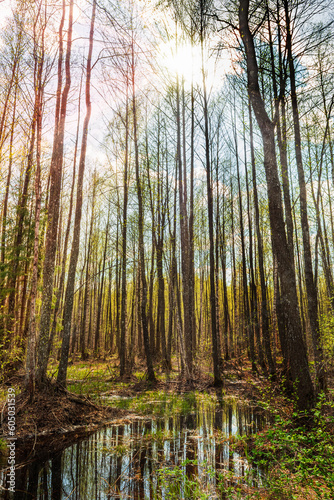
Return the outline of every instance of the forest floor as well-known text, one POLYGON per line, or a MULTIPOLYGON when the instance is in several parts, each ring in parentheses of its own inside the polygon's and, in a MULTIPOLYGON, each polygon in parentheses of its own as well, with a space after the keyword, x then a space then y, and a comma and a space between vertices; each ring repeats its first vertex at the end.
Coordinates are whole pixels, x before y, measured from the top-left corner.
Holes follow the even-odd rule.
MULTIPOLYGON (((108 361, 73 362, 69 367, 68 374, 67 390, 57 388, 55 381, 57 371, 55 362, 49 369, 50 383, 42 393, 37 392, 32 403, 25 393, 21 391, 25 374, 21 369, 0 388, 0 401, 1 423, 7 423, 7 410, 6 406, 7 388, 11 386, 15 391, 16 397, 15 434, 19 442, 33 439, 36 445, 41 439, 44 443, 47 436, 62 436, 64 440, 66 435, 81 430, 85 432, 116 419, 134 416, 137 411, 130 411, 110 406, 110 399, 135 397, 148 391, 155 391, 180 395, 194 391, 216 394, 217 390, 213 385, 212 375, 207 371, 198 371, 192 382, 186 381, 177 370, 171 372, 167 375, 161 371, 156 373, 157 381, 153 384, 147 381, 145 377, 145 366, 139 362, 137 371, 130 376, 120 379, 116 374, 119 369, 108 361)), ((232 363, 227 363, 223 374, 224 382, 223 388, 217 391, 227 396, 233 396, 243 401, 259 399, 267 383, 265 378, 252 373, 249 366, 243 362, 242 364, 232 363)), ((7 433, 6 425, 2 425, 4 437, 7 433)))
MULTIPOLYGON (((69 366, 67 390, 55 388, 56 363, 52 364, 49 371, 50 385, 44 394, 37 394, 33 402, 29 402, 27 397, 21 391, 23 373, 18 372, 1 388, 0 399, 1 423, 7 423, 6 399, 8 387, 14 388, 16 396, 16 430, 17 443, 25 453, 30 450, 29 455, 38 455, 39 448, 59 449, 107 424, 125 422, 148 414, 150 410, 146 402, 154 395, 180 395, 195 392, 223 399, 234 398, 243 403, 255 404, 270 415, 269 424, 262 432, 248 438, 233 439, 231 447, 236 447, 254 464, 269 468, 266 487, 259 490, 249 488, 247 494, 238 498, 252 498, 297 500, 334 499, 334 423, 333 410, 334 380, 330 380, 329 398, 320 400, 313 413, 313 421, 310 425, 296 422, 296 413, 291 402, 283 395, 278 381, 271 383, 264 377, 251 371, 251 367, 245 358, 238 361, 225 363, 223 374, 224 386, 220 389, 214 388, 212 375, 208 367, 199 371, 192 382, 186 382, 175 369, 167 375, 161 371, 157 371, 157 381, 154 385, 145 380, 145 364, 137 363, 137 370, 131 376, 121 379, 117 376, 118 369, 115 363, 108 361, 74 362, 69 366), (133 402, 128 405, 129 398, 133 402)), ((2 425, 4 437, 7 433, 6 425, 2 425)), ((224 498, 237 498, 232 495, 224 498)))

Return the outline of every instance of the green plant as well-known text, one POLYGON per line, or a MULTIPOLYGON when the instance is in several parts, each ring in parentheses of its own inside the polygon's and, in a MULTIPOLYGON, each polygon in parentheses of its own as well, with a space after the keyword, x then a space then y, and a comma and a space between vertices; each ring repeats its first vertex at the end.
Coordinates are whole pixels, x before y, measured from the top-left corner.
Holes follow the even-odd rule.
POLYGON ((324 351, 325 359, 328 364, 332 364, 334 357, 334 317, 332 313, 328 314, 322 314, 320 317, 320 331, 322 339, 322 343, 324 351))
POLYGON ((265 484, 277 498, 298 498, 298 491, 304 488, 317 495, 317 498, 332 499, 334 495, 334 437, 332 431, 334 420, 332 415, 334 407, 333 403, 327 400, 323 393, 312 411, 311 424, 300 424, 302 416, 296 412, 292 413, 291 418, 284 417, 276 413, 274 417, 274 423, 264 431, 252 436, 248 441, 248 450, 249 459, 255 464, 267 470, 265 484))
POLYGON ((0 455, 6 455, 6 453, 8 449, 6 441, 2 438, 0 438, 0 455))
POLYGON ((209 479, 213 476, 214 472, 211 467, 210 467, 205 464, 200 475, 194 473, 186 474, 186 467, 196 468, 198 464, 196 460, 189 460, 187 459, 180 464, 171 468, 169 467, 165 467, 155 470, 156 483, 154 489, 154 499, 156 500, 164 498, 171 500, 179 500, 180 498, 192 500, 208 500, 212 498, 212 493, 210 490, 210 483, 209 479))

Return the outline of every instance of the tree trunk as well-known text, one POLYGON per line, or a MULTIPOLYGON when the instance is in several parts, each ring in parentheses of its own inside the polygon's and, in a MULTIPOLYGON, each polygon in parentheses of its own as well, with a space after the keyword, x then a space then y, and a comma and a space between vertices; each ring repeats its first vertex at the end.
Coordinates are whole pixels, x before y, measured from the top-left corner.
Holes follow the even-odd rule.
POLYGON ((143 226, 144 217, 143 206, 142 189, 139 168, 139 153, 138 142, 136 101, 135 88, 135 65, 134 44, 134 40, 132 40, 131 50, 132 56, 132 100, 133 122, 133 136, 135 152, 135 165, 136 183, 138 202, 138 220, 139 242, 140 265, 141 285, 141 321, 143 332, 144 347, 145 351, 148 375, 148 380, 155 383, 155 375, 153 367, 152 356, 150 348, 148 326, 146 310, 147 300, 147 283, 145 269, 144 229, 143 226))
POLYGON ((42 30, 41 54, 34 56, 38 58, 37 67, 37 71, 35 85, 35 102, 36 124, 36 133, 37 137, 36 144, 36 160, 35 183, 35 210, 34 217, 35 221, 34 236, 34 245, 33 270, 30 299, 30 318, 27 345, 25 385, 32 400, 35 391, 36 363, 36 305, 38 282, 39 239, 40 218, 41 208, 41 152, 42 130, 42 112, 44 88, 42 79, 44 66, 44 36, 46 25, 45 23, 42 30))
POLYGON ((94 349, 95 355, 99 356, 99 352, 101 345, 101 336, 100 332, 101 324, 101 317, 103 306, 103 300, 104 280, 106 259, 107 247, 108 243, 109 231, 109 226, 110 206, 108 212, 108 219, 106 229, 104 248, 102 260, 101 280, 100 289, 98 293, 97 313, 95 333, 95 337, 94 342, 95 342, 94 349))
POLYGON ((305 279, 308 305, 308 312, 312 335, 314 352, 316 366, 317 392, 326 389, 326 377, 324 369, 323 353, 321 344, 318 315, 318 303, 317 290, 313 274, 309 229, 307 207, 307 202, 306 187, 302 157, 300 127, 298 105, 296 92, 295 69, 292 50, 292 39, 289 8, 288 0, 284 0, 284 5, 286 21, 286 45, 289 64, 291 89, 291 96, 295 141, 295 151, 298 175, 300 194, 299 198, 300 202, 300 211, 302 232, 305 279))
POLYGON ((70 203, 68 215, 67 224, 62 252, 63 252, 62 258, 60 279, 59 280, 59 285, 56 294, 56 301, 53 314, 53 321, 48 346, 48 357, 50 354, 54 337, 56 333, 57 325, 57 319, 63 293, 65 278, 66 267, 67 257, 67 250, 71 227, 74 196, 74 192, 76 175, 76 166, 78 142, 79 137, 80 119, 81 89, 82 79, 80 83, 79 98, 79 103, 77 127, 75 145, 73 163, 72 183, 70 197, 70 203))
POLYGON ((290 252, 285 232, 281 194, 277 168, 274 132, 274 126, 267 114, 260 92, 258 80, 258 69, 253 38, 248 24, 249 0, 240 0, 239 11, 239 22, 241 35, 246 53, 248 84, 248 88, 255 115, 261 132, 264 152, 264 164, 266 175, 269 205, 269 215, 274 252, 277 258, 279 275, 286 316, 288 339, 290 349, 291 373, 296 387, 297 405, 300 410, 308 409, 313 404, 314 394, 302 332, 300 320, 295 276, 293 262, 293 256, 290 252))
POLYGON ((212 352, 214 376, 214 385, 219 387, 222 383, 220 371, 220 353, 218 349, 217 320, 216 301, 215 272, 214 245, 213 210, 213 198, 211 178, 210 146, 209 139, 209 128, 208 105, 204 64, 203 39, 202 41, 201 49, 202 53, 202 68, 203 90, 203 104, 204 122, 205 144, 205 159, 207 190, 208 216, 209 232, 209 251, 210 273, 210 299, 211 321, 212 345, 212 352))
MULTIPOLYGON (((56 115, 55 134, 50 169, 50 190, 48 208, 48 225, 46 234, 45 255, 43 270, 43 295, 38 346, 38 363, 36 377, 38 384, 43 383, 46 378, 48 359, 48 348, 53 290, 56 248, 57 244, 58 226, 63 160, 65 124, 67 104, 71 81, 70 65, 72 41, 73 13, 73 0, 71 0, 69 8, 69 18, 67 36, 67 44, 65 64, 65 85, 62 93, 61 100, 58 96, 57 102, 60 106, 59 113, 59 120, 57 120, 57 111, 56 115)), ((59 62, 58 83, 61 82, 62 68, 61 69, 62 53, 62 30, 60 30, 59 49, 59 62)), ((65 14, 65 3, 63 3, 63 11, 62 24, 65 14)))
POLYGON ((128 93, 128 86, 127 86, 125 118, 125 158, 124 167, 123 190, 124 190, 123 197, 123 210, 122 233, 122 265, 121 288, 121 321, 120 344, 120 377, 124 376, 126 368, 126 342, 127 320, 127 279, 126 275, 127 257, 127 217, 128 195, 128 168, 129 146, 129 116, 128 93))
POLYGON ((253 134, 253 123, 250 99, 249 101, 249 106, 250 140, 251 159, 252 169, 252 178, 254 202, 256 235, 257 239, 258 261, 260 278, 261 296, 261 313, 262 335, 266 357, 270 374, 274 375, 275 371, 275 367, 272 356, 270 337, 269 319, 269 315, 267 299, 267 290, 265 278, 264 263, 263 243, 260 225, 259 203, 258 196, 256 174, 256 169, 253 134))
POLYGON ((248 291, 247 270, 246 254, 244 232, 243 214, 242 203, 242 195, 240 177, 239 157, 238 148, 238 141, 236 129, 236 116, 234 119, 233 131, 235 144, 235 150, 237 171, 238 193, 239 217, 242 260, 242 287, 243 307, 246 330, 247 330, 248 350, 249 358, 252 364, 252 370, 257 371, 255 356, 254 331, 250 319, 249 296, 248 291))
POLYGON ((64 303, 63 324, 63 336, 60 361, 57 382, 66 386, 66 380, 70 342, 72 317, 74 298, 74 291, 76 270, 79 252, 80 236, 82 209, 82 197, 86 155, 88 132, 89 123, 91 114, 90 85, 91 77, 91 63, 93 47, 94 25, 95 21, 96 1, 93 0, 93 5, 89 38, 89 47, 86 71, 86 85, 85 89, 86 107, 86 115, 84 120, 80 158, 79 164, 76 203, 75 220, 69 268, 67 284, 64 303))
POLYGON ((182 277, 183 313, 183 329, 180 322, 180 332, 182 329, 184 336, 184 340, 186 371, 186 375, 191 381, 193 372, 193 356, 192 333, 192 315, 190 293, 190 271, 189 267, 191 254, 189 242, 189 232, 186 199, 187 201, 187 190, 186 167, 185 163, 186 157, 184 149, 185 145, 184 128, 180 126, 184 123, 184 113, 182 121, 180 105, 180 88, 179 79, 177 76, 176 89, 176 116, 177 138, 177 159, 179 200, 180 214, 181 261, 182 277), (181 140, 182 136, 182 128, 183 128, 183 141, 181 140))

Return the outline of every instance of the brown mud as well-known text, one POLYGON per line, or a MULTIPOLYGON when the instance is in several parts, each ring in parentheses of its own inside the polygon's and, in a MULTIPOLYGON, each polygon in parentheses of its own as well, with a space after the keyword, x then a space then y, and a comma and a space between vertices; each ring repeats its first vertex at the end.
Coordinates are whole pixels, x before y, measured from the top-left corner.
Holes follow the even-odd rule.
MULTIPOLYGON (((29 396, 22 392, 16 397, 15 422, 15 436, 19 462, 21 457, 35 457, 47 452, 60 450, 65 446, 96 431, 100 427, 124 418, 128 415, 126 411, 96 404, 88 398, 74 394, 50 384, 43 392, 36 394, 33 401, 29 401, 29 396)), ((1 419, 2 437, 6 439, 8 435, 7 419, 7 407, 5 403, 1 409, 1 419)))
MULTIPOLYGON (((44 447, 51 449, 60 449, 73 441, 89 434, 100 427, 120 420, 137 418, 135 414, 128 411, 115 408, 95 402, 87 396, 80 396, 58 387, 55 383, 49 383, 43 392, 36 393, 33 402, 29 401, 28 395, 23 392, 16 396, 15 435, 20 449, 29 449, 34 451, 44 447)), ((208 374, 200 371, 194 374, 193 380, 187 380, 179 374, 176 378, 168 378, 164 381, 159 380, 153 384, 144 379, 139 381, 134 375, 125 380, 130 384, 125 388, 118 387, 119 378, 110 378, 110 389, 105 395, 128 397, 136 396, 147 391, 152 390, 176 394, 182 394, 193 391, 203 392, 214 395, 220 398, 232 396, 244 401, 256 401, 263 398, 264 391, 273 394, 278 398, 280 393, 278 385, 271 384, 263 377, 251 371, 251 366, 246 363, 241 365, 230 363, 225 363, 222 375, 225 384, 220 388, 214 387, 212 377, 208 374)), ((5 403, 0 409, 1 415, 2 435, 5 439, 8 434, 7 423, 7 407, 5 403)), ((24 378, 17 374, 14 379, 9 382, 20 386, 24 378)))

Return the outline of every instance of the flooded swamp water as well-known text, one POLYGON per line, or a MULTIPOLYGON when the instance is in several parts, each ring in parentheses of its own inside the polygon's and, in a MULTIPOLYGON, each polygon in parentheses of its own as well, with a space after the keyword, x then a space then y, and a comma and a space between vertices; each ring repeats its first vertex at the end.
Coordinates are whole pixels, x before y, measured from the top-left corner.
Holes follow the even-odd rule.
MULTIPOLYGON (((146 414, 157 413, 153 418, 144 417, 132 419, 105 427, 54 454, 50 450, 24 466, 17 466, 15 494, 2 490, 0 497, 6 500, 66 500, 99 500, 130 499, 137 500, 201 498, 205 499, 230 498, 229 493, 240 484, 261 485, 261 470, 251 468, 245 457, 231 447, 229 441, 234 436, 244 436, 258 432, 263 427, 264 417, 260 410, 232 401, 202 399, 191 394, 183 396, 182 404, 176 411, 168 397, 163 401, 146 401, 147 409, 146 414)), ((5 483, 5 470, 0 473, 1 484, 5 483)))

